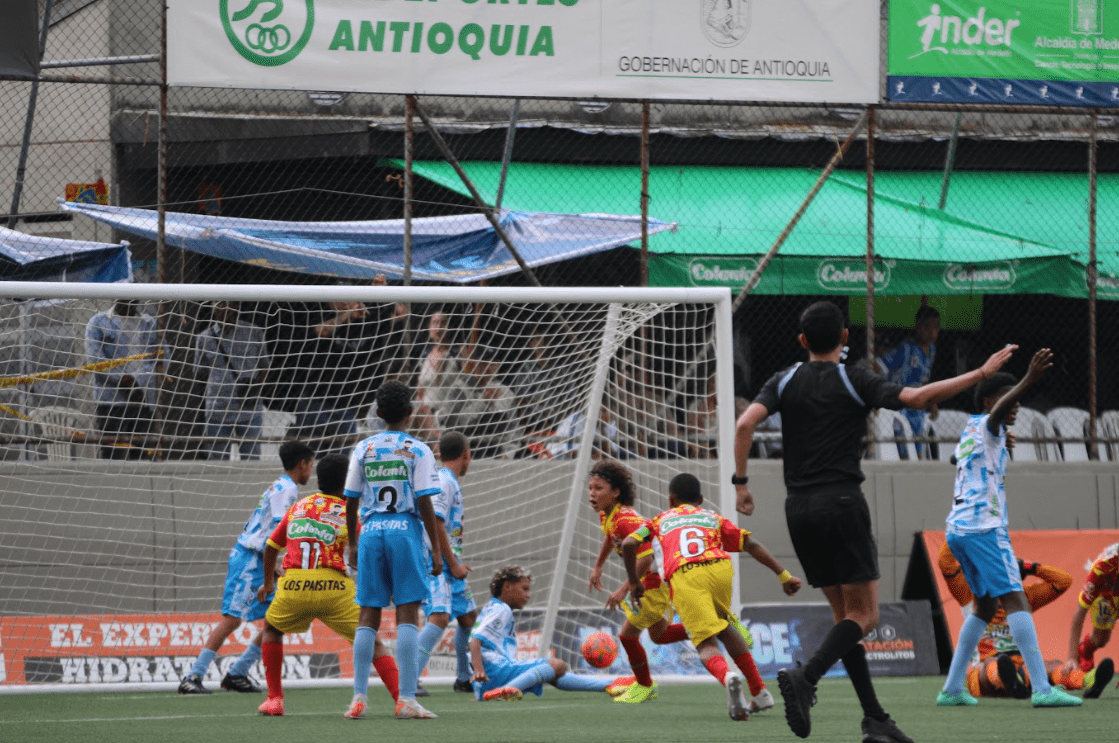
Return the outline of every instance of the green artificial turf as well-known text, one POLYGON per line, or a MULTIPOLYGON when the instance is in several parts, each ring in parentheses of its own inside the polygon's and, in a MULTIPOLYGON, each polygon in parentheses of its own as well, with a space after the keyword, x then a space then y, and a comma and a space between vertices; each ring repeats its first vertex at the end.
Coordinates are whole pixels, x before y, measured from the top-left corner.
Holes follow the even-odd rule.
MULTIPOLYGON (((341 716, 351 698, 348 688, 288 690, 285 718, 264 718, 255 713, 262 697, 219 691, 211 696, 185 697, 172 693, 103 693, 0 695, 0 742, 173 743, 272 741, 407 741, 411 743, 490 743, 513 742, 568 743, 595 741, 647 743, 746 741, 753 743, 797 740, 787 727, 775 681, 769 682, 778 706, 739 724, 727 717, 724 689, 714 684, 663 685, 657 700, 639 705, 614 704, 606 695, 558 691, 548 686, 543 698, 529 696, 518 702, 479 703, 444 686, 431 687, 432 695, 421 702, 441 716, 431 721, 396 721, 386 691, 371 687, 371 708, 365 721, 348 721, 341 716)), ((976 708, 937 708, 933 702, 943 680, 939 677, 878 679, 876 683, 883 706, 917 743, 1102 741, 1118 740, 1119 691, 1109 687, 1099 700, 1088 700, 1080 709, 1032 709, 1028 701, 984 699, 976 708)), ((813 708, 811 741, 822 743, 860 741, 861 712, 851 685, 845 680, 823 680, 818 689, 818 704, 813 708)))

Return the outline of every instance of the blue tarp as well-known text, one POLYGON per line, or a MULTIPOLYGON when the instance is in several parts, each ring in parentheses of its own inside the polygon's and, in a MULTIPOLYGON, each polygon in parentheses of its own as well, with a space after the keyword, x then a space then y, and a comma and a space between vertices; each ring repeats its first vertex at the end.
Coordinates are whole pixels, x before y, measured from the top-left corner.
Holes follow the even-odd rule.
MULTIPOLYGON (((166 213, 166 243, 206 255, 272 269, 342 278, 370 280, 379 273, 393 279, 403 277, 403 220, 339 222, 292 222, 246 219, 170 212, 166 213)), ((483 215, 475 214, 414 219, 412 223, 413 257, 412 278, 418 281, 445 282, 464 284, 520 271, 519 266, 483 215)), ((559 214, 502 210, 498 220, 530 268, 590 254, 637 242, 641 233, 640 217, 608 214, 559 214)), ((136 235, 155 239, 158 214, 153 210, 61 202, 62 209, 84 215, 136 235)), ((649 234, 676 228, 676 224, 649 219, 649 234)))
POLYGON ((97 282, 103 283, 132 281, 131 258, 127 242, 108 244, 29 235, 0 227, 0 280, 9 281, 97 282))

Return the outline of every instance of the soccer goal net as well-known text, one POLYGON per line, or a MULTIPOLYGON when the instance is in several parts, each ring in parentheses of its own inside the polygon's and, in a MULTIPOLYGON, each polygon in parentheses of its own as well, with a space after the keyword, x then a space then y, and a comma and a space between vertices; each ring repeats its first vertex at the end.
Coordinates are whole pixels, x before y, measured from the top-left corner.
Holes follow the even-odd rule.
MULTIPOLYGON (((457 430, 468 436, 475 457, 464 477, 464 559, 472 568, 469 581, 479 608, 487 601, 493 570, 517 562, 533 574, 532 600, 518 619, 523 654, 557 656, 586 671, 578 650, 587 633, 619 626, 623 615, 603 608, 607 593, 589 593, 587 583, 604 535, 587 498, 587 475, 597 457, 617 458, 633 472, 639 513, 649 518, 667 507, 667 482, 682 470, 698 475, 711 507, 733 511, 731 440, 735 407, 731 366, 730 297, 726 290, 444 288, 372 286, 71 285, 10 283, 0 290, 0 456, 4 461, 0 534, 0 687, 174 684, 187 671, 219 616, 228 553, 264 490, 283 472, 277 450, 285 439, 304 439, 318 452, 349 452, 356 442, 382 427, 372 404, 377 385, 394 378, 413 386, 415 405, 408 432, 435 447, 442 432, 457 430)), ((305 635, 288 636, 285 675, 289 681, 348 678, 350 647, 317 622, 305 635)), ((208 680, 214 685, 257 629, 244 624, 221 650, 208 680)), ((453 623, 428 666, 432 676, 454 675, 453 623)), ((621 559, 610 556, 602 579, 608 592, 624 582, 621 559)), ((382 638, 393 638, 392 612, 385 612, 382 638)), ((301 493, 315 492, 314 476, 301 493)))

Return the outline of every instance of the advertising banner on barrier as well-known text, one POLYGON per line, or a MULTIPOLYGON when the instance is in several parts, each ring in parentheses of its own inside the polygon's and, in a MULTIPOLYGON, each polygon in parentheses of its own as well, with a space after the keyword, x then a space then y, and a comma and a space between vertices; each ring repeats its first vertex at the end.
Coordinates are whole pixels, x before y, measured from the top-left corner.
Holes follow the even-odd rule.
MULTIPOLYGON (((188 671, 221 616, 217 614, 146 614, 138 615, 111 615, 0 617, 0 685, 43 684, 133 684, 177 682, 188 671)), ((315 622, 306 633, 285 635, 284 678, 288 680, 352 677, 352 656, 349 643, 321 624, 315 622)), ((256 624, 244 623, 231 635, 203 682, 214 689, 259 629, 256 624)), ((390 614, 383 619, 379 637, 390 644, 395 642, 395 622, 390 614)))
MULTIPOLYGON (((1062 569, 1071 574, 1074 579, 1071 588, 1050 604, 1033 614, 1042 653, 1046 660, 1064 660, 1067 656, 1071 617, 1077 606, 1079 591, 1083 586, 1088 570, 1095 558, 1106 547, 1119 541, 1119 530, 1011 530, 1010 535, 1016 556, 1022 559, 1062 569)), ((922 536, 935 577, 953 645, 969 609, 960 608, 949 592, 945 582, 936 569, 940 549, 946 540, 944 532, 924 531, 922 536)), ((1026 583, 1038 579, 1027 576, 1026 583)), ((1085 627, 1090 629, 1090 622, 1085 622, 1085 627)))
MULTIPOLYGON (((51 684, 176 684, 188 671, 220 617, 215 614, 154 614, 150 615, 115 615, 0 617, 0 686, 51 684)), ((762 676, 774 677, 779 669, 807 659, 834 623, 827 604, 774 604, 745 606, 740 615, 754 637, 753 655, 762 676)), ((927 601, 882 603, 879 627, 864 640, 870 665, 874 675, 908 676, 938 673, 938 665, 927 601)), ((316 621, 306 633, 285 635, 284 681, 352 678, 351 645, 316 621)), ((579 652, 584 639, 594 631, 618 632, 622 614, 601 609, 562 609, 557 620, 557 642, 551 654, 567 662, 575 672, 626 675, 629 671, 624 651, 609 670, 592 669, 579 652)), ((642 638, 653 675, 708 675, 690 641, 656 646, 644 632, 642 638)), ((214 689, 258 630, 255 624, 244 624, 231 635, 203 682, 214 689)), ((517 615, 518 658, 538 658, 543 611, 528 609, 517 615)), ((456 673, 453 622, 431 655, 427 675, 449 678, 456 673)), ((396 629, 391 612, 386 612, 378 636, 391 649, 395 648, 396 629)), ((839 664, 828 675, 844 675, 839 664)), ((259 665, 252 674, 264 678, 259 665)))
POLYGON ((879 80, 879 4, 874 0, 816 0, 811 3, 758 3, 746 0, 453 0, 353 2, 349 0, 170 0, 168 7, 168 79, 171 85, 446 95, 460 95, 871 103, 877 101, 879 80))
POLYGON ((887 96, 890 101, 983 104, 1109 107, 1119 106, 1119 16, 1104 13, 1105 0, 1032 0, 1028 3, 1000 0, 890 0, 888 29, 887 96))

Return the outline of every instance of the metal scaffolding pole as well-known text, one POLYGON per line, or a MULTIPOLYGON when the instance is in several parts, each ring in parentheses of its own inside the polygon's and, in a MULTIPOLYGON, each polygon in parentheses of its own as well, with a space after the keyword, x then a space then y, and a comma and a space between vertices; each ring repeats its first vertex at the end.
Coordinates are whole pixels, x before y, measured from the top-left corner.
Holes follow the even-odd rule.
MULTIPOLYGON (((19 210, 23 186, 25 178, 26 167, 37 103, 39 80, 35 79, 31 84, 23 134, 18 161, 8 222, 8 229, 15 229, 19 220, 19 210)), ((45 47, 50 21, 53 4, 52 0, 46 0, 41 23, 38 52, 40 61, 45 53, 45 47)))

